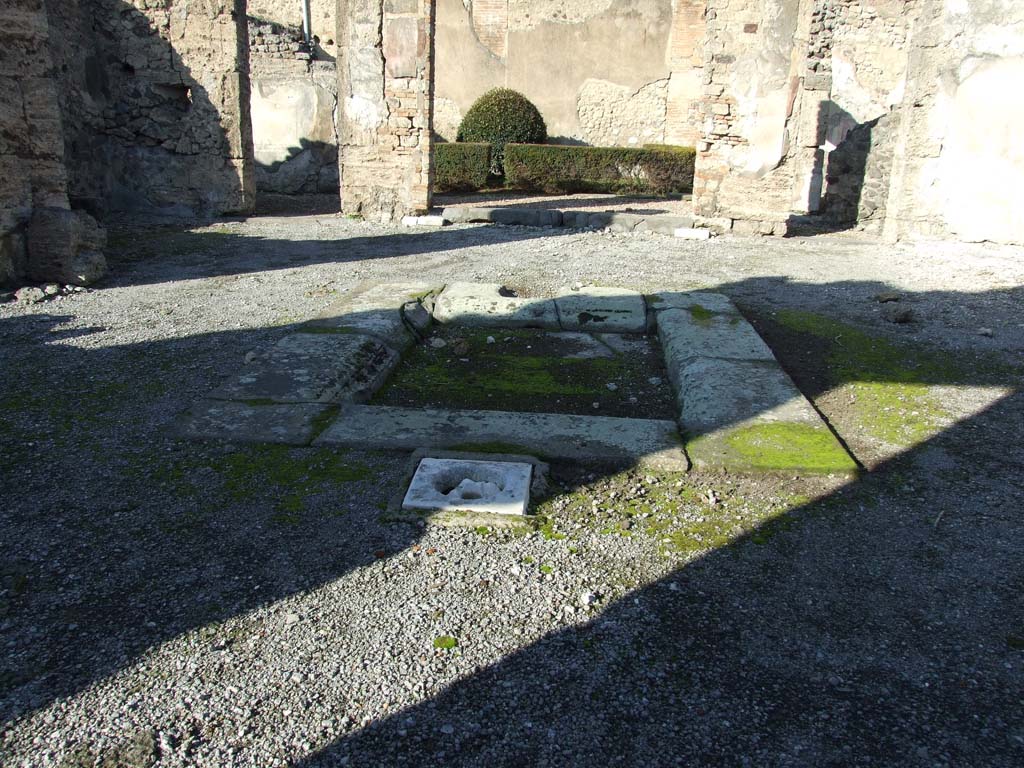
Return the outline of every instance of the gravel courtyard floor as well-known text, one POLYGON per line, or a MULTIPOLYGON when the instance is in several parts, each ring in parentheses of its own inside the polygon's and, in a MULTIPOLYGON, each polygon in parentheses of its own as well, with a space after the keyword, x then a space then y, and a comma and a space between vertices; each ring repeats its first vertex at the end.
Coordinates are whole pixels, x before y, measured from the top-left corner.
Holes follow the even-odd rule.
POLYGON ((889 245, 852 234, 787 239, 683 241, 656 235, 470 226, 428 230, 388 228, 326 215, 254 218, 197 228, 137 226, 111 232, 112 275, 100 287, 34 304, 0 303, 0 764, 7 766, 187 766, 1024 765, 1024 395, 1024 249, 932 243, 889 245), (180 442, 169 431, 179 414, 237 370, 247 352, 272 343, 362 280, 496 281, 530 292, 581 282, 657 290, 709 288, 731 296, 866 470, 860 479, 616 473, 561 467, 533 533, 386 523, 379 518, 405 467, 406 455, 180 442))

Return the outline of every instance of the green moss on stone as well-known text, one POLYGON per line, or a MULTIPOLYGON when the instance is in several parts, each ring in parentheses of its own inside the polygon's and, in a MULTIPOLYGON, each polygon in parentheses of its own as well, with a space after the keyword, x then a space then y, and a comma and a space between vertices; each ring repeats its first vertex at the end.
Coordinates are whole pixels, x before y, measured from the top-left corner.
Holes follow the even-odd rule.
POLYGON ((691 441, 686 448, 697 456, 711 441, 718 441, 727 453, 726 461, 734 467, 762 471, 798 471, 810 473, 856 473, 857 465, 827 428, 795 423, 766 423, 739 427, 721 435, 702 436, 691 441))
POLYGON ((828 342, 827 374, 833 386, 846 388, 849 392, 850 409, 856 414, 857 422, 872 436, 897 446, 912 446, 937 433, 952 416, 940 405, 932 391, 932 386, 999 379, 1006 375, 999 365, 987 365, 942 351, 899 344, 866 333, 852 326, 815 313, 792 310, 780 310, 773 320, 790 331, 813 336, 828 342))
POLYGON ((703 325, 709 325, 716 314, 699 304, 695 303, 689 306, 688 310, 696 323, 703 325))

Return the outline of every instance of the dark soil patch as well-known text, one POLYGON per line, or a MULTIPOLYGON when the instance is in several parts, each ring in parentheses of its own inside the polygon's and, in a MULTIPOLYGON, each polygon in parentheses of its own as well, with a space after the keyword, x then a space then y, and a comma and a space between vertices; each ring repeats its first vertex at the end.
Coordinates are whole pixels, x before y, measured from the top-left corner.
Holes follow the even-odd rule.
POLYGON ((667 377, 660 348, 650 337, 622 336, 627 349, 616 352, 589 334, 554 334, 537 330, 442 328, 408 354, 387 384, 378 392, 373 402, 379 405, 580 414, 636 418, 675 419, 675 401, 667 377), (444 346, 432 346, 433 339, 443 340, 444 346))

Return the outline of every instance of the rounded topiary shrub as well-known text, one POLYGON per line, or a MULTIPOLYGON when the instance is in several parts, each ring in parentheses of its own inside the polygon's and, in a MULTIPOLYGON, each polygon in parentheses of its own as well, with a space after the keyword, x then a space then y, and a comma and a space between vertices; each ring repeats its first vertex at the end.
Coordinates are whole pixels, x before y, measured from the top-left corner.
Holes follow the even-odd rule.
POLYGON ((502 174, 505 143, 541 144, 547 139, 546 125, 537 107, 519 92, 504 88, 496 88, 485 93, 473 104, 464 117, 458 130, 457 142, 486 142, 492 145, 491 161, 492 173, 502 174))

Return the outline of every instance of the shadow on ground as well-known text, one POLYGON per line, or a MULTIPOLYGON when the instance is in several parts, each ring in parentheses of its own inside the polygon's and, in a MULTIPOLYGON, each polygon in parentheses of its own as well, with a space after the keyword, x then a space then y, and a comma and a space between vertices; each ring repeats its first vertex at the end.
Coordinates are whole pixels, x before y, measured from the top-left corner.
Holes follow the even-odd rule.
MULTIPOLYGON (((428 255, 451 252, 457 257, 473 248, 506 243, 527 243, 535 240, 579 235, 579 231, 568 228, 543 228, 512 226, 478 225, 426 229, 420 228, 383 235, 368 233, 380 230, 376 225, 364 224, 368 234, 338 238, 334 236, 318 239, 319 226, 315 217, 309 216, 309 234, 299 241, 239 234, 231 229, 231 221, 196 231, 181 230, 181 223, 170 223, 141 230, 135 226, 115 228, 110 233, 107 257, 113 271, 103 285, 131 285, 289 269, 316 264, 333 264, 383 260, 413 255, 428 255)), ((260 222, 272 222, 275 217, 265 217, 260 222)))
MULTIPOLYGON (((950 764, 1015 765, 1024 761, 1024 723, 1020 648, 1024 645, 1024 562, 1020 555, 1023 462, 1017 432, 1024 409, 1017 370, 965 362, 929 371, 926 384, 1003 386, 1007 391, 993 405, 876 467, 874 472, 678 569, 670 577, 629 594, 584 625, 559 631, 450 687, 441 694, 323 746, 305 765, 378 764, 437 765, 950 764)), ((174 637, 280 601, 412 546, 421 529, 377 522, 377 507, 393 490, 388 458, 302 449, 297 453, 178 443, 166 434, 170 420, 217 382, 197 366, 228 358, 233 363, 267 331, 228 332, 94 350, 65 346, 61 315, 31 315, 2 320, 2 413, 5 561, 0 627, 7 649, 0 685, 3 719, 7 722, 104 679, 174 637), (279 486, 316 496, 307 467, 337 461, 338 474, 325 474, 327 485, 349 482, 350 515, 313 514, 302 526, 275 525, 288 500, 279 486)), ((246 239, 225 235, 227 255, 207 265, 187 260, 174 267, 177 279, 294 266, 323 260, 374 258, 465 248, 484 242, 553 234, 490 228, 358 238, 340 243, 258 243, 273 255, 245 257, 246 239)), ((776 354, 799 382, 811 382, 813 396, 833 385, 813 375, 824 364, 813 344, 801 350, 792 340, 776 354)), ((785 304, 787 292, 812 289, 767 278, 759 285, 785 304)), ((760 287, 749 281, 713 288, 734 296, 760 287)), ((882 366, 873 381, 901 380, 899 370, 882 366)), ((870 294, 887 286, 865 283, 845 287, 870 294)), ((231 642, 211 628, 210 643, 231 642)), ((723 479, 691 475, 694 485, 723 479)))

